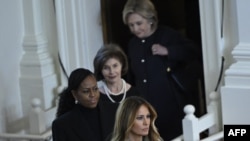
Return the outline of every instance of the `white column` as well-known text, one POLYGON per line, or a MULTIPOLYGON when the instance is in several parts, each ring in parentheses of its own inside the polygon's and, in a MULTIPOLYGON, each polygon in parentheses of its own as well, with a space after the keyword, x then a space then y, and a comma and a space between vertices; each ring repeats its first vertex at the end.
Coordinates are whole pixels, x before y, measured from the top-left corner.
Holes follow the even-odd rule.
POLYGON ((47 109, 53 106, 54 95, 54 89, 57 85, 57 81, 54 68, 54 64, 52 59, 48 51, 48 42, 43 31, 41 24, 42 24, 41 17, 41 3, 40 5, 41 0, 23 0, 23 11, 24 27, 23 48, 24 52, 20 64, 20 85, 22 104, 24 115, 27 115, 30 110, 30 101, 34 98, 39 98, 41 101, 41 108, 47 109))
MULTIPOLYGON (((98 49, 102 46, 103 42, 102 31, 100 7, 100 0, 55 0, 56 10, 56 14, 58 37, 58 42, 60 55, 64 66, 66 70, 68 75, 70 75, 71 71, 79 67, 83 67, 89 69, 93 71, 93 60, 96 53, 98 49)), ((65 86, 67 85, 67 80, 61 70, 61 83, 59 89, 59 91, 65 86)))
MULTIPOLYGON (((250 25, 250 20, 249 16, 250 8, 249 10, 250 0, 235 0, 227 2, 232 2, 225 8, 230 8, 235 4, 236 12, 231 14, 226 22, 232 25, 235 31, 237 36, 235 38, 238 42, 234 48, 232 52, 233 58, 235 59, 235 63, 234 63, 226 70, 225 75, 225 85, 221 89, 222 110, 223 124, 250 124, 250 108, 249 110, 250 104, 249 100, 250 98, 250 25), (234 21, 230 23, 229 19, 236 17, 234 21)), ((229 32, 228 34, 233 34, 229 32)))
POLYGON ((205 85, 206 99, 208 104, 209 102, 209 94, 213 91, 215 90, 217 81, 219 77, 220 72, 221 58, 223 54, 221 50, 223 49, 223 44, 221 36, 221 1, 215 0, 199 0, 200 16, 201 27, 202 45, 203 59, 204 73, 205 81, 205 85))

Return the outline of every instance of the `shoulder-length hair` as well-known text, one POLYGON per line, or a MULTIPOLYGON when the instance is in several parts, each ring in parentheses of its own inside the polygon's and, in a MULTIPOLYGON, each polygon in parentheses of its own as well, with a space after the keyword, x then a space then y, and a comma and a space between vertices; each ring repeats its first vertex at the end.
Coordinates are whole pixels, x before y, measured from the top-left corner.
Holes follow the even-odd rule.
POLYGON ((102 70, 104 65, 110 58, 114 58, 118 60, 122 65, 122 69, 121 74, 123 76, 127 73, 128 69, 128 62, 127 57, 123 50, 122 51, 121 47, 116 44, 106 44, 100 48, 97 53, 94 59, 93 66, 94 64, 94 73, 96 77, 97 81, 104 79, 103 75, 102 74, 102 70))
POLYGON ((115 123, 111 141, 125 141, 128 137, 128 136, 132 129, 137 112, 142 105, 146 106, 148 109, 150 113, 151 120, 150 121, 149 133, 147 137, 150 141, 162 141, 162 140, 159 134, 155 125, 155 121, 157 117, 157 114, 155 110, 152 105, 143 98, 141 97, 136 96, 133 96, 126 98, 119 106, 117 110, 115 123))

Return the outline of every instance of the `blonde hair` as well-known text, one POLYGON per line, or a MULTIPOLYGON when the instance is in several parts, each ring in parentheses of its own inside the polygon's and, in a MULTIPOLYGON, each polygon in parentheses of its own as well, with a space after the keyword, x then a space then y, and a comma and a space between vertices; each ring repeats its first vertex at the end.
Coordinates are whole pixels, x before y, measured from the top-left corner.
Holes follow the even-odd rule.
POLYGON ((153 3, 149 0, 128 0, 125 5, 123 11, 123 23, 127 25, 128 20, 128 16, 134 13, 138 14, 152 23, 152 30, 155 30, 157 28, 158 22, 157 12, 153 3))
POLYGON ((141 97, 136 96, 133 96, 126 98, 119 106, 117 110, 114 128, 112 136, 111 141, 124 141, 127 139, 133 125, 134 121, 136 117, 136 114, 139 108, 143 105, 147 107, 150 113, 151 117, 149 133, 147 137, 150 141, 163 141, 159 134, 155 125, 155 121, 157 117, 157 114, 155 110, 152 105, 143 98, 141 97))

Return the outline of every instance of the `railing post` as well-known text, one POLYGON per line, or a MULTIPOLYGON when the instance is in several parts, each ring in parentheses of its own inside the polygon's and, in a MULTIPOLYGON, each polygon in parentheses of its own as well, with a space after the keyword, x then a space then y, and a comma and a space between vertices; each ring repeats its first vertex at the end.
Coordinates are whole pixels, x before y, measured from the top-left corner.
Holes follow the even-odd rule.
POLYGON ((33 99, 31 104, 32 108, 29 114, 29 125, 30 133, 33 134, 40 134, 46 131, 46 124, 45 113, 41 108, 41 103, 40 99, 36 98, 33 99))
POLYGON ((184 113, 185 111, 186 115, 182 121, 183 129, 183 136, 185 141, 199 141, 200 139, 198 125, 198 118, 194 115, 195 109, 193 105, 186 105, 184 108, 184 113))
POLYGON ((209 98, 210 98, 210 102, 208 106, 207 105, 207 109, 208 113, 213 113, 214 115, 214 117, 215 121, 214 126, 210 127, 209 130, 209 134, 213 134, 219 132, 217 131, 221 131, 222 127, 221 114, 221 108, 220 97, 219 93, 218 93, 214 91, 210 93, 209 98))

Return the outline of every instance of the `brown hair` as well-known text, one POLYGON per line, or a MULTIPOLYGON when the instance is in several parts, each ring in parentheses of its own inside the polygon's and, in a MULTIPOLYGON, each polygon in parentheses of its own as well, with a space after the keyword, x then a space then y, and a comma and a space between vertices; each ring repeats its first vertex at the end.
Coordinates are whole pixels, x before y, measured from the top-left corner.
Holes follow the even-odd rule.
POLYGON ((115 58, 119 60, 119 61, 122 65, 122 69, 121 74, 122 76, 126 74, 128 70, 128 64, 127 57, 123 50, 122 51, 121 47, 116 44, 106 44, 100 48, 97 53, 94 59, 94 73, 96 77, 97 81, 104 79, 103 74, 102 76, 102 71, 103 67, 107 60, 111 58, 115 58))

